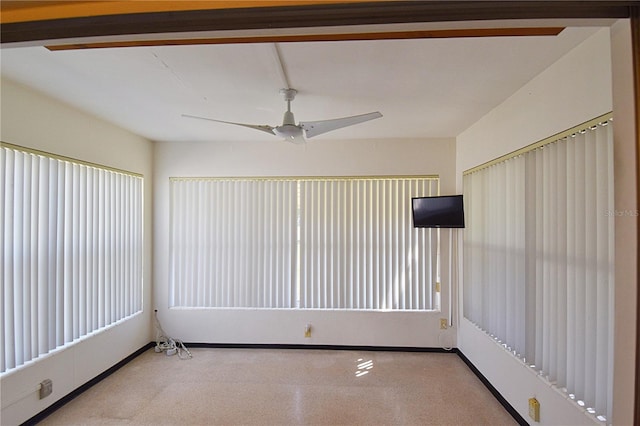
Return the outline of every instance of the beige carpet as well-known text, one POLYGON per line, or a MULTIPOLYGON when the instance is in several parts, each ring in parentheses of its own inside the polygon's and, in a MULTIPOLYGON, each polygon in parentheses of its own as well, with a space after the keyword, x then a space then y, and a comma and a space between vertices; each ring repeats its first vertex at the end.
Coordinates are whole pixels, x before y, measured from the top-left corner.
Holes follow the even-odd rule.
POLYGON ((517 424, 486 388, 457 355, 446 353, 425 353, 307 350, 231 349, 191 349, 194 358, 185 361, 156 352, 150 349, 43 420, 41 425, 241 425, 512 425, 517 424))

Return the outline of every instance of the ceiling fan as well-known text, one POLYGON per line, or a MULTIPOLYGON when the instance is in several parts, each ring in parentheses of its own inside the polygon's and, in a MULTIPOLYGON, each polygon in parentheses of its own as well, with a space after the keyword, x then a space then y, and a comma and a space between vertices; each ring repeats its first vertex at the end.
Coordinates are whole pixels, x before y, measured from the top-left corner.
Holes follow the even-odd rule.
POLYGON ((297 90, 288 88, 280 90, 287 104, 287 110, 284 114, 282 125, 274 127, 267 125, 259 125, 231 122, 196 116, 186 114, 182 114, 183 117, 193 118, 246 127, 266 132, 281 137, 290 142, 299 144, 305 142, 305 138, 311 138, 318 135, 341 128, 357 124, 382 117, 381 112, 375 112, 359 115, 326 120, 300 122, 296 125, 294 120, 294 116, 291 110, 291 101, 294 100, 297 90))

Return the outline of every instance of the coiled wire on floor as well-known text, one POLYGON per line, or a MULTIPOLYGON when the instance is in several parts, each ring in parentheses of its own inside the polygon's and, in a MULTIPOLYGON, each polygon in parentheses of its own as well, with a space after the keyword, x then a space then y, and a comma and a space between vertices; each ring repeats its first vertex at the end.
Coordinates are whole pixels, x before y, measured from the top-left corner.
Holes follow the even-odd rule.
POLYGON ((155 352, 159 353, 163 352, 168 356, 172 356, 177 354, 179 359, 188 359, 192 358, 192 354, 190 352, 181 340, 168 337, 162 328, 157 315, 157 309, 154 313, 156 325, 156 341, 155 352))

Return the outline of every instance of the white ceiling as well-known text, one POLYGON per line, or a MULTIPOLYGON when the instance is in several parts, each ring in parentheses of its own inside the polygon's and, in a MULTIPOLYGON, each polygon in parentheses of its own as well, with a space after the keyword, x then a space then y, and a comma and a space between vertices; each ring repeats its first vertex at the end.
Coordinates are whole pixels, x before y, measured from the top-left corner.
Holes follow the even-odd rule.
MULTIPOLYGON (((349 139, 455 137, 574 47, 597 31, 598 27, 570 27, 557 36, 469 38, 282 43, 278 46, 290 84, 299 92, 292 106, 296 121, 321 120, 376 111, 382 112, 383 118, 318 136, 312 140, 349 139)), ((213 45, 113 48, 107 49, 50 51, 43 47, 11 47, 0 50, 2 74, 149 139, 160 141, 269 140, 274 136, 247 128, 185 118, 182 113, 242 123, 279 125, 286 105, 278 91, 286 85, 280 70, 274 43, 213 45)))

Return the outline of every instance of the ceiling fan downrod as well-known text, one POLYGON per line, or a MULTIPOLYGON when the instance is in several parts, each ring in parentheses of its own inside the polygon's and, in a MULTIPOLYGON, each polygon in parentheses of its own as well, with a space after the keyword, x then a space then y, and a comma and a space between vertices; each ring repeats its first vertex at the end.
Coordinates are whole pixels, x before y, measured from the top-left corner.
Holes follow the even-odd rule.
POLYGON ((287 125, 291 125, 295 126, 295 121, 293 113, 291 111, 291 101, 294 100, 297 93, 297 90, 290 88, 286 88, 280 89, 280 94, 283 94, 284 99, 287 103, 287 110, 284 114, 283 121, 283 126, 287 125))

